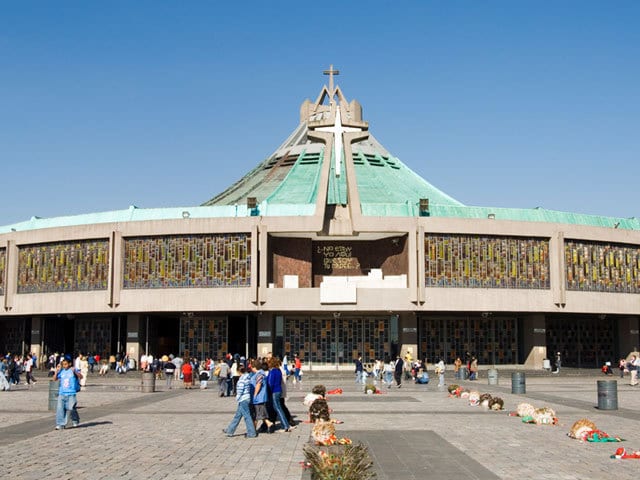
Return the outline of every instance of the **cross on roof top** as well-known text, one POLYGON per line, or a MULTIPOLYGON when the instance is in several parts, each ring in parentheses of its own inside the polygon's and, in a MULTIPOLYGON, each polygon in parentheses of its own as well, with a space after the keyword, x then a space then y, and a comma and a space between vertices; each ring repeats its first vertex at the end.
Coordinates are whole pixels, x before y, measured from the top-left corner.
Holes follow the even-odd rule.
POLYGON ((331 64, 329 70, 324 70, 323 73, 325 75, 329 75, 330 79, 329 80, 329 91, 332 101, 335 92, 334 91, 334 81, 333 76, 335 75, 339 75, 339 70, 335 70, 333 69, 333 65, 331 64))

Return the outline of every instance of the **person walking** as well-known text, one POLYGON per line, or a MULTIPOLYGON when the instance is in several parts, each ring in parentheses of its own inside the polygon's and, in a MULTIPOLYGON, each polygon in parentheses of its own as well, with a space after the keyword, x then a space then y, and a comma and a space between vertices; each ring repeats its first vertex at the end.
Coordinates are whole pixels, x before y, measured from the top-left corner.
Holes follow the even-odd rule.
POLYGON ((386 387, 390 389, 392 385, 393 380, 394 368, 394 364, 389 356, 385 356, 383 371, 383 382, 388 386, 386 387))
POLYGON ((302 388, 301 384, 302 382, 302 362, 298 354, 299 353, 295 353, 294 358, 294 386, 297 382, 299 386, 299 388, 302 388))
POLYGON ((228 365, 223 358, 221 358, 214 372, 217 376, 218 387, 219 391, 219 396, 224 397, 228 393, 227 384, 227 380, 229 376, 230 370, 228 365))
POLYGON ((32 383, 35 384, 36 380, 33 376, 33 369, 34 365, 33 358, 31 354, 28 354, 26 359, 24 363, 24 369, 26 376, 25 383, 30 387, 32 383))
POLYGON ((629 370, 630 374, 630 385, 634 386, 638 385, 637 373, 638 365, 638 359, 635 355, 631 355, 630 360, 627 365, 627 369, 629 370))
POLYGON ((361 383, 363 384, 365 383, 364 378, 364 372, 361 353, 357 355, 359 356, 354 360, 355 366, 355 383, 357 384, 361 383))
POLYGON ((165 377, 166 385, 167 389, 172 389, 172 383, 174 378, 174 374, 176 370, 176 365, 171 361, 166 361, 163 366, 165 375, 165 377))
POLYGON ((254 373, 251 379, 253 390, 253 398, 252 400, 255 411, 255 416, 256 426, 258 422, 262 422, 261 427, 266 427, 267 433, 271 433, 273 425, 269 418, 269 414, 267 408, 268 395, 267 378, 267 374, 268 366, 266 362, 259 363, 256 361, 251 367, 254 373))
POLYGON ((56 369, 53 379, 60 381, 58 399, 56 413, 56 430, 61 430, 65 428, 68 422, 68 417, 71 416, 72 427, 78 427, 80 420, 77 410, 77 401, 76 394, 80 388, 79 381, 82 377, 82 374, 71 367, 71 357, 66 355, 56 369))
POLYGON ((0 390, 5 391, 10 391, 10 384, 8 380, 8 361, 5 356, 0 364, 0 390))
POLYGON ((282 407, 282 382, 283 378, 279 360, 275 357, 271 357, 268 362, 269 370, 267 378, 267 384, 271 393, 272 405, 280 421, 284 432, 291 432, 292 428, 289 424, 282 407))
POLYGON ((404 362, 400 355, 397 355, 397 358, 394 365, 394 376, 397 386, 397 388, 401 388, 402 384, 402 377, 404 369, 404 362))
POLYGON ((236 385, 236 392, 237 410, 229 425, 222 431, 228 437, 233 437, 241 419, 244 419, 247 432, 246 433, 246 438, 253 438, 257 437, 257 433, 251 413, 252 392, 251 378, 251 374, 247 372, 243 364, 238 367, 240 376, 236 385))
POLYGON ((435 372, 438 376, 439 381, 438 386, 440 388, 444 388, 445 384, 445 364, 442 358, 439 358, 435 368, 435 372))

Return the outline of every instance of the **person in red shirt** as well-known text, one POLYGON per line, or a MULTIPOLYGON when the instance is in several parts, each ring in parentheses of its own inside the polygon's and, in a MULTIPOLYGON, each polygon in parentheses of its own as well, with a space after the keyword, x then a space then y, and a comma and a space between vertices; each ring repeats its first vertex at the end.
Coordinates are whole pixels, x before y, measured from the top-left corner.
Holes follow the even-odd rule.
POLYGON ((192 366, 190 362, 185 362, 182 366, 182 370, 184 387, 187 389, 191 389, 192 387, 193 374, 193 370, 192 366))
POLYGON ((295 385, 297 381, 300 385, 302 382, 302 377, 301 379, 302 373, 302 363, 300 358, 298 354, 296 353, 294 357, 294 385, 295 385))

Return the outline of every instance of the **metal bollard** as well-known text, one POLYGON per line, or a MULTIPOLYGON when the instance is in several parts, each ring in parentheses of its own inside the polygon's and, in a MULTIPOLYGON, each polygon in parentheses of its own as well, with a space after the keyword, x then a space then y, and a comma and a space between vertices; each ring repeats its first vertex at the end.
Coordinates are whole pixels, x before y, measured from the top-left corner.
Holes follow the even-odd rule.
POLYGON ((59 380, 50 380, 49 383, 48 407, 48 411, 55 411, 57 408, 57 403, 59 395, 59 380))
POLYGON ((618 410, 617 385, 617 381, 613 380, 597 380, 598 409, 603 410, 618 410))
POLYGON ((155 390, 155 372, 143 372, 142 375, 141 393, 153 393, 155 390))
POLYGON ((489 368, 487 377, 488 379, 488 384, 491 385, 498 385, 498 370, 496 369, 490 369, 489 368))
POLYGON ((513 372, 511 380, 512 385, 511 394, 526 394, 526 381, 524 372, 513 372))

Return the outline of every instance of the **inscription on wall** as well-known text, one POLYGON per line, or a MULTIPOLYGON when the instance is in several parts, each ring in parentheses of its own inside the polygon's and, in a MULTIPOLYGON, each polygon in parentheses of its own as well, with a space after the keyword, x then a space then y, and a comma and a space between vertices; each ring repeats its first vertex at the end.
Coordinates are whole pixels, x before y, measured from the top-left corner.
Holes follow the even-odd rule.
POLYGON ((366 276, 374 269, 381 269, 384 275, 399 275, 408 273, 406 245, 406 237, 396 237, 376 240, 364 241, 314 241, 311 248, 312 256, 313 286, 318 287, 324 276, 366 276))
POLYGON ((322 262, 322 268, 327 271, 348 270, 352 271, 353 270, 360 269, 360 264, 357 258, 353 257, 353 249, 351 246, 341 245, 325 245, 315 244, 315 254, 320 255, 322 262))

